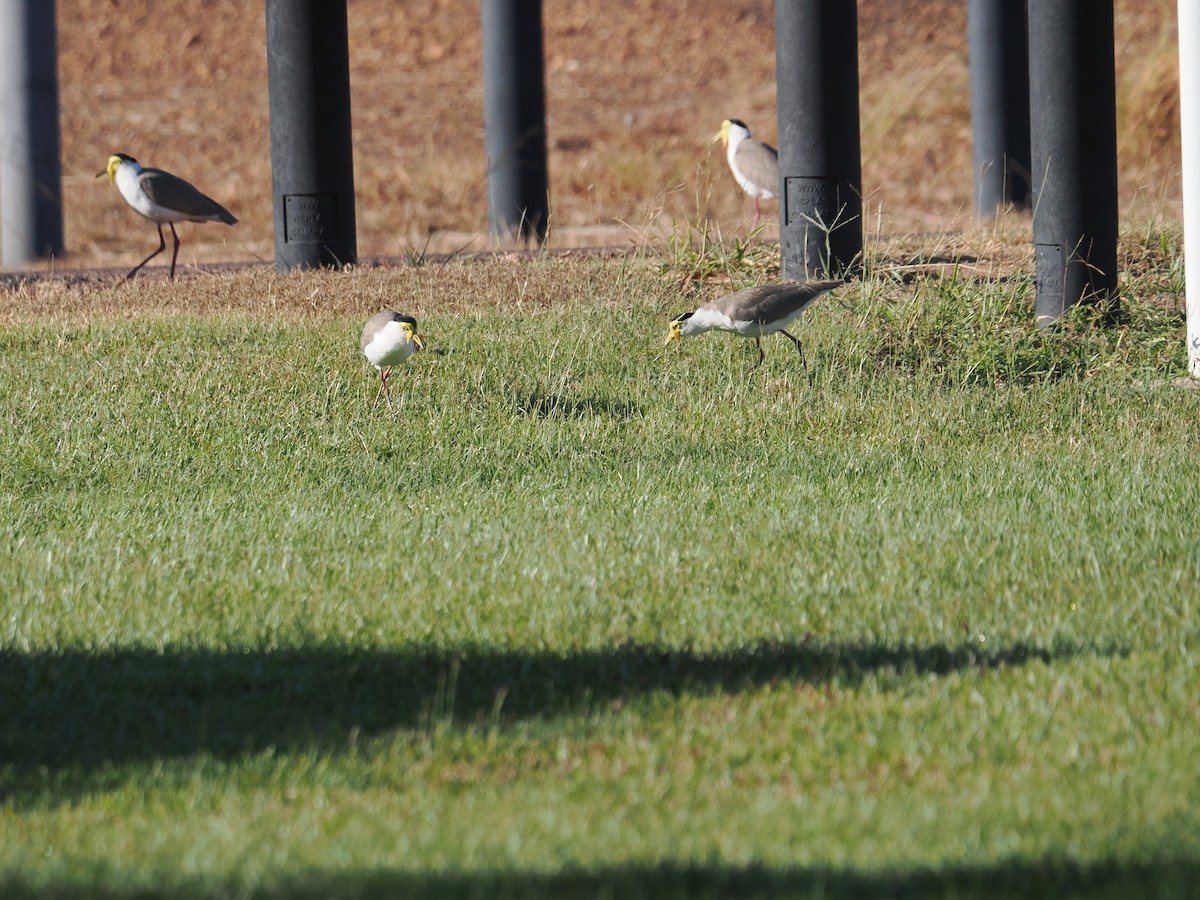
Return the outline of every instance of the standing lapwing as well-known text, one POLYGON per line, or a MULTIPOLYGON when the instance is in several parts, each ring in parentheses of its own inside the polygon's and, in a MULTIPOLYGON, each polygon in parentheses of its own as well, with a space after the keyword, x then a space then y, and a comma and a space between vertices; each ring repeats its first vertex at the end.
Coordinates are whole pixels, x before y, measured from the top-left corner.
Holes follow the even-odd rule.
POLYGON ((197 222, 220 221, 232 226, 238 221, 228 210, 184 180, 160 169, 144 168, 133 158, 125 154, 115 154, 109 158, 106 170, 97 174, 97 179, 107 174, 111 183, 116 185, 126 203, 137 212, 157 225, 161 245, 126 275, 130 280, 143 266, 167 248, 161 225, 167 223, 175 240, 169 276, 173 280, 180 240, 175 230, 175 223, 186 221, 197 222))
POLYGON ((389 409, 392 409, 388 379, 394 366, 403 364, 416 352, 425 348, 424 338, 416 333, 417 325, 415 318, 389 310, 385 310, 368 319, 361 336, 360 345, 362 352, 380 373, 380 385, 371 408, 377 404, 380 395, 385 396, 389 409))
POLYGON ((764 358, 760 337, 779 332, 794 343, 807 373, 807 367, 800 340, 785 329, 819 296, 844 284, 839 279, 799 283, 766 284, 737 291, 703 305, 693 312, 681 314, 670 323, 664 346, 683 337, 699 335, 711 330, 720 330, 754 338, 759 354, 758 362, 748 370, 747 375, 760 365, 764 358))
POLYGON ((760 216, 759 201, 772 199, 779 190, 779 171, 777 151, 766 143, 752 138, 750 130, 741 120, 727 119, 722 123, 720 132, 713 138, 713 142, 720 140, 725 145, 728 164, 739 186, 754 200, 754 215, 751 231, 757 226, 760 216))

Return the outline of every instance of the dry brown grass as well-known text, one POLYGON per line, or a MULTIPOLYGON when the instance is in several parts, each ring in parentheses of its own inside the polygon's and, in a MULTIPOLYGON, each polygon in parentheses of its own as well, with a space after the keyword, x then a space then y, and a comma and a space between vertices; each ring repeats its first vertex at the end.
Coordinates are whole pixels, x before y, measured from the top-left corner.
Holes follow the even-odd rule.
MULTIPOLYGON (((127 282, 117 273, 26 280, 5 290, 0 305, 0 325, 36 322, 75 324, 178 316, 211 317, 237 316, 266 319, 313 320, 366 317, 386 307, 401 309, 420 318, 429 314, 466 314, 498 308, 517 313, 533 307, 568 307, 586 292, 590 304, 622 302, 625 295, 615 287, 609 295, 605 287, 629 282, 613 274, 615 264, 600 255, 557 253, 552 265, 545 264, 546 257, 523 253, 499 253, 478 257, 437 261, 421 266, 361 265, 334 271, 297 271, 283 275, 264 265, 230 267, 185 272, 174 283, 157 274, 127 282)), ((661 275, 656 261, 632 257, 626 267, 637 281, 641 295, 661 284, 664 296, 673 296, 678 277, 661 275)))
MULTIPOLYGON (((468 315, 498 309, 518 314, 527 308, 570 307, 586 295, 589 304, 628 304, 635 295, 642 300, 660 298, 664 310, 696 305, 748 282, 777 278, 779 264, 766 254, 731 272, 718 267, 697 273, 691 257, 671 259, 648 245, 620 253, 621 260, 589 251, 495 252, 456 256, 429 256, 419 264, 371 262, 334 271, 278 273, 266 264, 215 266, 183 270, 172 283, 161 269, 127 283, 121 270, 96 270, 52 278, 17 279, 0 293, 0 326, 32 322, 76 324, 177 316, 215 317, 234 316, 272 320, 363 319, 384 307, 402 309, 422 318, 430 314, 468 315)), ((906 281, 931 273, 947 274, 955 270, 980 278, 1005 278, 1032 266, 1032 250, 1019 225, 1009 221, 987 229, 873 237, 867 244, 866 265, 872 276, 887 281, 906 281)))
MULTIPOLYGON (((545 5, 553 246, 623 245, 669 231, 675 224, 711 220, 728 229, 746 227, 748 207, 710 140, 721 118, 737 114, 768 142, 776 139, 772 0, 627 0, 616 14, 596 0, 564 0, 545 5)), ((58 7, 67 266, 130 266, 153 248, 154 229, 125 207, 110 185, 93 177, 111 152, 122 151, 190 178, 242 218, 237 227, 183 225, 180 262, 273 260, 264 19, 261 4, 227 0, 76 0, 58 7)), ((487 247, 478 7, 453 0, 356 0, 349 5, 359 249, 362 256, 401 256, 414 250, 452 251, 487 247)), ((864 186, 873 216, 868 231, 937 233, 971 228, 971 159, 965 18, 962 0, 859 0, 864 186)), ((1174 217, 1180 188, 1173 0, 1118 0, 1118 63, 1122 208, 1130 215, 1174 217)))

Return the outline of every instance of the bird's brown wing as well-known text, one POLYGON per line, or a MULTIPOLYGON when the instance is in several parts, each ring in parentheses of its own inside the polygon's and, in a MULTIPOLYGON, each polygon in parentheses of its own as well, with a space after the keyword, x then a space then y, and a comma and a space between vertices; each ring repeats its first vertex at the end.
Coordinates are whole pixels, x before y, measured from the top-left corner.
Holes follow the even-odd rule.
POLYGON ((139 183, 149 198, 159 206, 182 213, 196 221, 204 221, 218 219, 227 224, 233 225, 238 221, 230 212, 214 200, 202 193, 185 180, 159 169, 147 168, 139 174, 139 183))
POLYGON ((763 324, 775 322, 801 311, 818 297, 845 283, 837 280, 797 283, 768 284, 744 289, 714 300, 708 305, 735 321, 746 321, 763 324))
POLYGON ((742 174, 748 181, 773 194, 778 194, 780 187, 780 181, 777 153, 775 149, 757 139, 747 138, 739 144, 736 153, 736 163, 742 174))

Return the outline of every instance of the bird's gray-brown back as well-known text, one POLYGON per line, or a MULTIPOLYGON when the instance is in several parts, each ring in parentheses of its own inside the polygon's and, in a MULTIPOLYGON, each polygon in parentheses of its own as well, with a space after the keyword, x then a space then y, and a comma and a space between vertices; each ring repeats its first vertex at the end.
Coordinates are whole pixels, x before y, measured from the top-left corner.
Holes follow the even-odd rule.
POLYGON ((196 221, 207 221, 215 218, 229 225, 236 224, 237 219, 219 203, 201 192, 188 182, 163 170, 152 168, 145 168, 138 176, 140 185, 150 199, 160 206, 186 215, 196 221))
POLYGON ((797 313, 823 294, 844 284, 841 280, 766 284, 744 289, 714 300, 708 305, 735 321, 748 321, 758 323, 771 323, 797 313))
POLYGON ((761 188, 775 194, 779 191, 779 171, 777 151, 765 143, 752 138, 746 138, 738 146, 736 152, 736 163, 742 174, 747 180, 761 188))

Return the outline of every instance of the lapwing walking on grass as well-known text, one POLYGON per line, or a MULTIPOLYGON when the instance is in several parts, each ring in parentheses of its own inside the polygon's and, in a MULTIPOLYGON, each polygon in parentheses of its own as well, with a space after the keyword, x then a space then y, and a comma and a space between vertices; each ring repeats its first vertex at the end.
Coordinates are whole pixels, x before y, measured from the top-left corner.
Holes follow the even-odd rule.
POLYGON ((748 288, 723 296, 700 307, 693 312, 681 314, 670 323, 664 346, 683 338, 702 334, 711 330, 719 330, 754 338, 759 354, 758 361, 748 370, 747 375, 760 365, 765 357, 760 337, 780 332, 794 343, 807 373, 807 366, 800 340, 786 330, 818 296, 845 284, 837 279, 799 283, 767 284, 748 288))
POLYGON ((115 154, 109 158, 106 170, 97 174, 97 178, 107 175, 111 183, 115 184, 127 204, 137 212, 157 225, 161 245, 126 275, 131 280, 142 267, 167 248, 161 225, 169 224, 174 243, 169 279, 174 277, 180 241, 175 229, 175 223, 187 221, 198 222, 219 221, 232 226, 238 221, 228 210, 183 179, 159 169, 142 167, 135 159, 125 154, 115 154))
POLYGON ((728 164, 739 186, 754 200, 754 214, 751 231, 757 227, 760 217, 759 199, 771 200, 779 190, 779 171, 777 151, 767 144, 752 137, 750 129, 739 119, 727 119, 722 123, 720 132, 712 139, 722 141, 725 146, 728 164))
POLYGON ((424 338, 416 332, 417 324, 415 318, 386 309, 368 320, 361 335, 360 344, 363 353, 380 374, 380 385, 371 408, 376 406, 380 395, 384 395, 390 411, 392 407, 388 382, 393 367, 403 364, 416 352, 425 348, 424 338))

